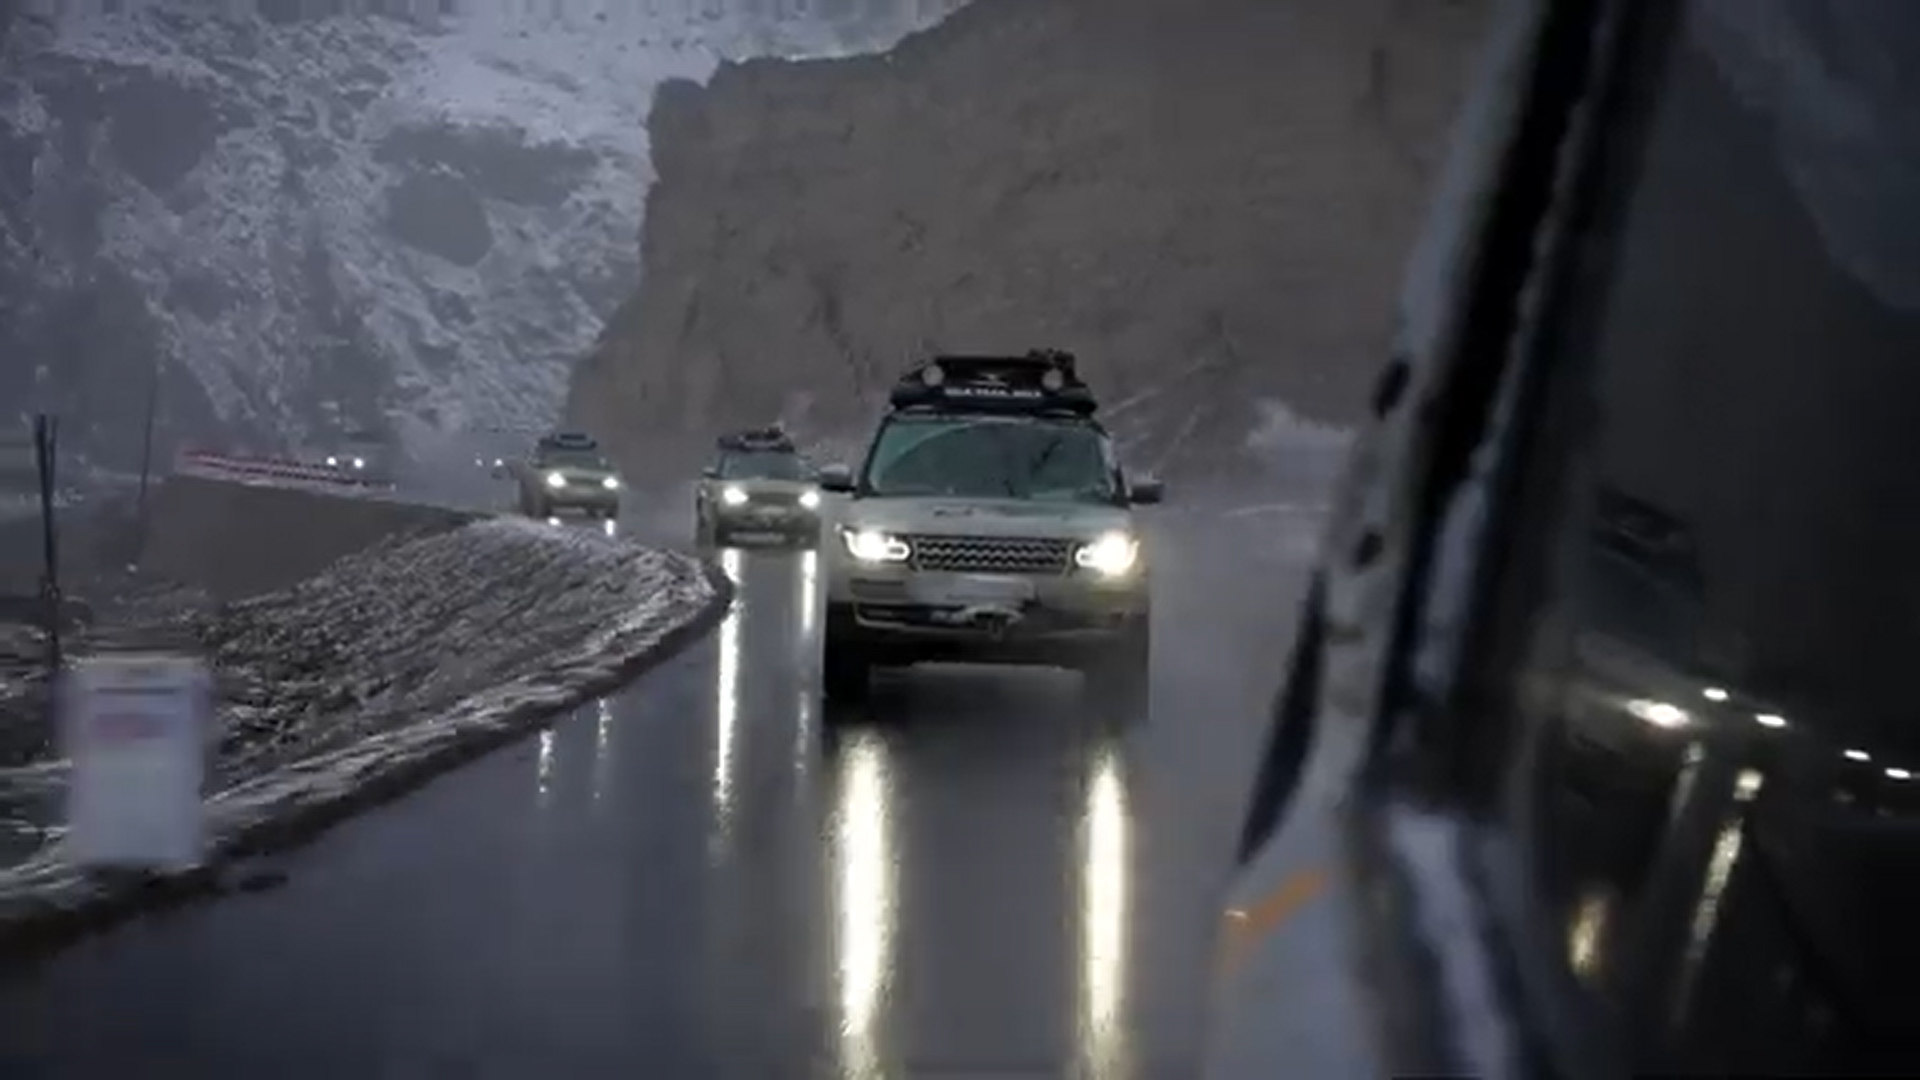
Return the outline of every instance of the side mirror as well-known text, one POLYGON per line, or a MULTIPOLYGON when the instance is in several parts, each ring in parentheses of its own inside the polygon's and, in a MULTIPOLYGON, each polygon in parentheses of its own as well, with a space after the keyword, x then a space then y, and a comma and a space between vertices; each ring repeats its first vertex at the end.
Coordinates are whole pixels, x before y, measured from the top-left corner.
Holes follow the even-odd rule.
POLYGON ((820 486, 827 491, 841 493, 852 493, 856 487, 851 469, 845 465, 835 464, 822 467, 818 472, 820 486))
POLYGON ((1129 502, 1134 505, 1155 505, 1161 503, 1164 497, 1164 484, 1160 481, 1150 477, 1129 481, 1129 502))
POLYGON ((711 480, 720 478, 720 471, 718 467, 710 465, 703 468, 700 475, 704 479, 711 480))

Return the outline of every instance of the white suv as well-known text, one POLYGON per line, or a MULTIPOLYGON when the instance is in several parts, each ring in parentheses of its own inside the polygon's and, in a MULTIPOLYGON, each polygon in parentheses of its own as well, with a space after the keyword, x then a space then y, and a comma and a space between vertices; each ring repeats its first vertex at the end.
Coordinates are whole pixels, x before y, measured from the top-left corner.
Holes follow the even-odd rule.
POLYGON ((822 487, 846 498, 822 539, 827 587, 824 677, 829 698, 853 698, 865 693, 871 668, 937 661, 1067 666, 1084 671, 1090 691, 1125 703, 1143 700, 1150 671, 1151 562, 1135 526, 1132 507, 1160 502, 1161 486, 1150 479, 1127 480, 1070 354, 1037 351, 1020 357, 937 356, 917 366, 901 380, 858 473, 839 465, 821 470, 822 487))

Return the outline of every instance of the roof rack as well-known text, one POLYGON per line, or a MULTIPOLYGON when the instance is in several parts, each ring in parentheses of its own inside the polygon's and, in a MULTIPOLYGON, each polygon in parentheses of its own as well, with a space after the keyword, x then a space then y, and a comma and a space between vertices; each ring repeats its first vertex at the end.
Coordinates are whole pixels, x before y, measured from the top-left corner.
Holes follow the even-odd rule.
POLYGON ((890 400, 894 409, 929 408, 947 411, 1014 413, 1065 413, 1084 416, 1093 414, 1099 406, 1091 391, 1077 373, 1076 357, 1072 353, 1051 349, 1034 349, 1023 355, 935 355, 908 369, 893 389, 890 400))
POLYGON ((778 424, 765 427, 749 429, 723 434, 716 440, 718 448, 724 451, 743 452, 765 452, 796 453, 797 449, 792 439, 778 424))

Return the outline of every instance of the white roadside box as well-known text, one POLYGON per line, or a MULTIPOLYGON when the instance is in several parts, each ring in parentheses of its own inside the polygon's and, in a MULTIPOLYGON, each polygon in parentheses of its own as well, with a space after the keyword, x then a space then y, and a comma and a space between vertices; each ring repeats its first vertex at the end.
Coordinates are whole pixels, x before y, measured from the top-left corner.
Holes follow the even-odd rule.
POLYGON ((90 868, 188 869, 202 862, 206 836, 202 796, 209 734, 212 730, 212 681, 205 662, 191 655, 167 652, 126 652, 77 657, 69 664, 60 693, 62 740, 72 766, 67 797, 67 847, 71 861, 90 868))

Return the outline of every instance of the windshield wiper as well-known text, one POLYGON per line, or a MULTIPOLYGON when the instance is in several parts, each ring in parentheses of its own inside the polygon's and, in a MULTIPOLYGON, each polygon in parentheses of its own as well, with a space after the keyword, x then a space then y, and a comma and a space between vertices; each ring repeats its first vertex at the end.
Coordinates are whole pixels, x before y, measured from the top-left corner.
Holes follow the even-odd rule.
MULTIPOLYGON (((1062 435, 1055 435, 1041 451, 1032 459, 1027 468, 1025 475, 1029 478, 1036 477, 1054 454, 1066 442, 1062 435)), ((1012 478, 1009 475, 1009 493, 1013 495, 1012 478)))

